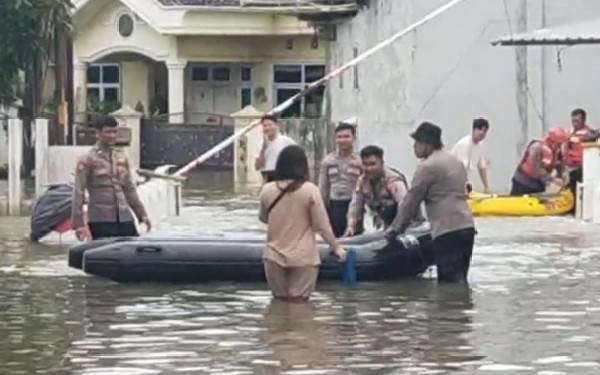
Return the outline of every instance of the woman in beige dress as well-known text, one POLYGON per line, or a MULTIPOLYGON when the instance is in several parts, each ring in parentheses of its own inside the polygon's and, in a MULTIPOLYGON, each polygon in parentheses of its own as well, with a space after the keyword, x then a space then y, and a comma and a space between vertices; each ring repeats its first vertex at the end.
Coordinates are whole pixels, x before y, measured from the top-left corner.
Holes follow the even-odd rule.
POLYGON ((324 204, 317 186, 308 180, 309 175, 307 158, 302 148, 296 145, 290 145, 283 149, 277 161, 275 171, 275 180, 264 185, 260 194, 260 220, 268 225, 265 251, 263 256, 266 278, 274 297, 295 301, 306 301, 315 289, 321 261, 317 247, 316 232, 330 245, 334 253, 342 263, 345 259, 345 250, 339 246, 333 233, 324 204))

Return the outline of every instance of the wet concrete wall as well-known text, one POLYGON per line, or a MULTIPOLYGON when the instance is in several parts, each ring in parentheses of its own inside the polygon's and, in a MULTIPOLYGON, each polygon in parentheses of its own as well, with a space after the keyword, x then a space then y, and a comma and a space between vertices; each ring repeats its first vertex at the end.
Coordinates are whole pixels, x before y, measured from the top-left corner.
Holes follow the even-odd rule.
MULTIPOLYGON (((546 68, 545 101, 542 100, 542 47, 529 47, 526 52, 526 73, 518 86, 516 56, 517 50, 513 47, 494 47, 490 43, 493 39, 518 31, 519 24, 530 30, 540 28, 542 23, 541 0, 484 1, 468 0, 359 65, 356 72, 351 70, 331 84, 331 112, 333 121, 355 115, 359 118, 359 146, 375 143, 385 147, 387 162, 411 174, 416 164, 408 134, 421 120, 431 120, 443 126, 445 142, 449 148, 461 137, 469 133, 472 119, 478 116, 489 117, 492 126, 487 145, 492 170, 491 177, 494 189, 508 189, 511 176, 520 153, 523 131, 529 138, 541 135, 543 117, 548 126, 560 124, 570 128, 569 111, 578 106, 587 108, 592 126, 597 123, 600 115, 596 102, 600 94, 600 86, 592 83, 600 68, 600 46, 582 46, 567 48, 546 47, 546 68), (519 20, 519 6, 527 6, 526 19, 519 20), (518 98, 524 111, 524 116, 519 116, 518 98)), ((336 66, 352 58, 355 49, 360 53, 444 4, 446 0, 373 0, 355 18, 337 26, 337 40, 331 43, 329 54, 332 65, 336 66)), ((547 0, 546 19, 549 27, 600 17, 600 3, 586 0, 547 0)))

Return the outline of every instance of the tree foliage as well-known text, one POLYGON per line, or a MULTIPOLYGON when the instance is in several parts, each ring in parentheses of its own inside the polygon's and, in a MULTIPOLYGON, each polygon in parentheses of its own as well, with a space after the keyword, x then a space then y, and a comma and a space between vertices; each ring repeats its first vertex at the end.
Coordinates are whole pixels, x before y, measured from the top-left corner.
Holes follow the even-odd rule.
POLYGON ((0 105, 10 105, 19 99, 23 99, 22 81, 20 73, 30 70, 34 61, 48 61, 52 55, 57 27, 69 27, 71 9, 72 5, 70 0, 0 0, 0 105))

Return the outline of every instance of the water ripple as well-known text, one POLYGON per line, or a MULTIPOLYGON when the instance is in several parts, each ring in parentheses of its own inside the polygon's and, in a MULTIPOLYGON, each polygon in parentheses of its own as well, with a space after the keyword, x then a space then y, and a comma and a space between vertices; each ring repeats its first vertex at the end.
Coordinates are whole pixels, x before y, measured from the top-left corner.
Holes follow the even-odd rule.
MULTIPOLYGON (((120 285, 67 268, 65 248, 75 239, 51 237, 39 246, 24 241, 28 223, 26 218, 2 218, 0 233, 0 360, 3 374, 251 374, 492 374, 583 375, 600 373, 600 301, 599 234, 597 227, 567 218, 477 218, 478 233, 474 253, 470 288, 435 284, 433 271, 420 280, 361 284, 348 288, 335 283, 321 283, 311 303, 302 305, 273 302, 264 284, 158 285, 120 285)), ((234 222, 236 232, 264 233, 264 226, 257 221, 256 188, 223 187, 207 177, 202 188, 185 190, 186 206, 181 217, 156 224, 159 230, 183 233, 230 234, 234 222)))

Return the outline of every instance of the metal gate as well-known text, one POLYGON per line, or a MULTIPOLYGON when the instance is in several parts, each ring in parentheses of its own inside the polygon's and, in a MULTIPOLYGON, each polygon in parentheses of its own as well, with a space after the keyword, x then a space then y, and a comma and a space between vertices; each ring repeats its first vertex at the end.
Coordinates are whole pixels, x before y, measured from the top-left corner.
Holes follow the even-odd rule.
MULTIPOLYGON (((182 166, 204 153, 233 134, 234 130, 234 125, 182 124, 175 124, 151 120, 142 120, 141 127, 141 165, 145 168, 154 168, 160 165, 170 164, 182 166)), ((221 169, 232 169, 234 162, 234 153, 233 146, 229 146, 206 161, 201 165, 221 169)))

